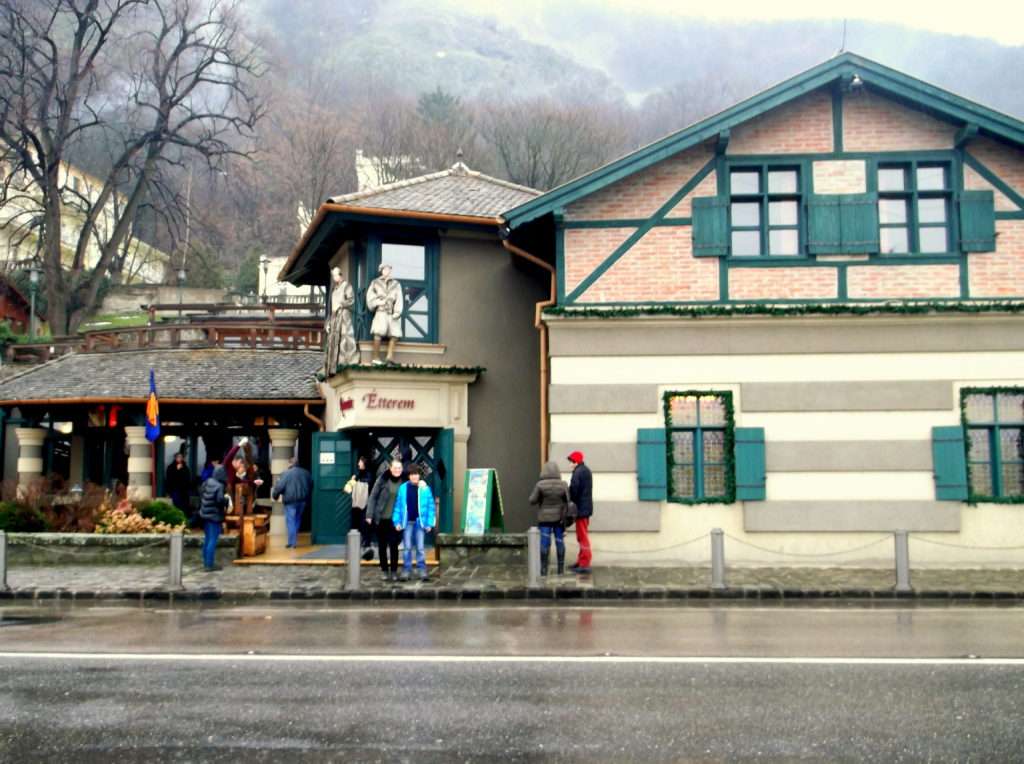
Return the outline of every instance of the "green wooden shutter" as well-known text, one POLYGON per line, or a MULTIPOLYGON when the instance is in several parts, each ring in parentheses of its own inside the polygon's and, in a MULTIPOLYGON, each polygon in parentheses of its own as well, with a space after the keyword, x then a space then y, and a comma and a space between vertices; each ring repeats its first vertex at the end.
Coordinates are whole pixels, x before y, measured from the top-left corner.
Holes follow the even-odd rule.
POLYGON ((728 219, 728 199, 724 197, 699 197, 692 200, 692 248, 694 257, 714 257, 727 255, 729 244, 728 219))
POLYGON ((456 477, 454 473, 454 448, 455 438, 454 429, 441 429, 438 434, 435 446, 438 467, 436 471, 443 490, 436 491, 440 500, 440 515, 437 521, 438 532, 445 533, 453 533, 454 525, 454 485, 456 477))
POLYGON ((964 430, 961 426, 934 427, 932 431, 933 466, 937 500, 962 501, 968 499, 967 473, 964 430))
POLYGON ((667 467, 666 430, 662 428, 643 428, 637 430, 637 471, 639 500, 644 501, 664 501, 667 497, 667 467))
POLYGON ((807 237, 808 251, 812 254, 842 254, 840 199, 837 195, 811 195, 808 199, 807 205, 808 221, 808 233, 807 237))
POLYGON ((960 247, 963 252, 995 252, 995 216, 993 191, 988 190, 980 191, 964 191, 959 194, 960 230, 960 247))
POLYGON ((840 194, 841 236, 841 254, 875 253, 880 251, 877 195, 873 194, 840 194))
POLYGON ((764 500, 766 496, 765 436, 763 428, 734 428, 734 449, 736 469, 736 500, 764 500))

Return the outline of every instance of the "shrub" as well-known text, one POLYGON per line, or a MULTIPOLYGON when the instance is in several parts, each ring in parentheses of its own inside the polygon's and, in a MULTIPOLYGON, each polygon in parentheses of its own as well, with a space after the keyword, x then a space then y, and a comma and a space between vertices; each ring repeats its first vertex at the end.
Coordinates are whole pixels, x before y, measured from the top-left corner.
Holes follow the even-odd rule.
POLYGON ((50 530, 46 519, 38 509, 8 501, 0 502, 0 530, 11 532, 44 532, 50 530))
POLYGON ((185 525, 187 519, 183 512, 168 502, 160 500, 154 500, 142 505, 139 509, 139 513, 144 517, 153 520, 155 524, 163 524, 171 526, 185 525))
MULTIPOLYGON (((169 533, 183 529, 184 515, 172 506, 165 502, 149 502, 145 507, 149 512, 160 511, 150 509, 151 505, 156 504, 174 511, 181 520, 173 525, 144 516, 125 498, 112 508, 108 505, 102 508, 100 514, 96 529, 96 533, 111 534, 142 533, 169 533)), ((173 520, 178 519, 164 509, 164 517, 173 520)))

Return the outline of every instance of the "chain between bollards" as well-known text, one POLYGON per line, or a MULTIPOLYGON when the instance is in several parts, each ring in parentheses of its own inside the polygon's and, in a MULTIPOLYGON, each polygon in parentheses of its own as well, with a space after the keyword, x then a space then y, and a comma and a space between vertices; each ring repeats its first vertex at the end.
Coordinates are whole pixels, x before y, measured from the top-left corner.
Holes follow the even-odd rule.
POLYGON ((171 589, 182 589, 183 561, 183 534, 179 530, 170 534, 169 545, 169 568, 168 587, 171 589))
POLYGON ((534 526, 529 528, 527 532, 527 560, 528 572, 527 583, 528 587, 535 588, 540 586, 540 532, 538 527, 534 526))
POLYGON ((721 590, 726 588, 725 577, 724 534, 723 529, 715 528, 710 531, 711 543, 711 567, 712 577, 711 588, 714 590, 721 590))
POLYGON ((905 531, 896 531, 894 535, 895 567, 896 571, 896 585, 895 590, 898 592, 908 592, 912 591, 910 580, 910 571, 909 554, 908 533, 905 531))
POLYGON ((349 531, 347 538, 346 553, 347 551, 347 579, 346 588, 351 591, 360 589, 361 563, 361 536, 358 530, 354 529, 349 531))

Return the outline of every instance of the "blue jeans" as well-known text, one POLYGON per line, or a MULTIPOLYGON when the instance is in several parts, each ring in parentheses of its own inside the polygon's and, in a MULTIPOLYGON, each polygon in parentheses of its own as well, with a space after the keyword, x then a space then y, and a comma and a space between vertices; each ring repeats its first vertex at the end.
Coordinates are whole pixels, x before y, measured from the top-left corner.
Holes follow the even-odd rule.
POLYGON ((548 554, 550 549, 551 544, 552 532, 554 533, 556 550, 559 557, 564 556, 564 527, 559 523, 540 523, 539 528, 541 536, 541 551, 542 555, 548 554))
POLYGON ((204 520, 204 540, 202 552, 204 567, 213 567, 215 563, 215 556, 217 543, 221 534, 222 527, 222 523, 218 521, 204 520))
POLYGON ((287 544, 292 547, 297 546, 297 535, 300 525, 305 503, 292 504, 284 503, 284 510, 287 532, 287 544))
POLYGON ((422 574, 426 572, 425 551, 425 531, 417 520, 413 523, 405 525, 402 530, 403 536, 403 567, 406 572, 410 572, 412 568, 412 548, 415 541, 417 566, 422 574))

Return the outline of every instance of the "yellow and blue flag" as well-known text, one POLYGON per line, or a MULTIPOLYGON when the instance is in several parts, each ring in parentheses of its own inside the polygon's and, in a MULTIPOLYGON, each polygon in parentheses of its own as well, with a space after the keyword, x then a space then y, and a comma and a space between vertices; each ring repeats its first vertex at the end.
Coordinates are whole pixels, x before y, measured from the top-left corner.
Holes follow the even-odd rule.
POLYGON ((150 371, 150 391, 146 406, 145 423, 146 431, 146 437, 150 442, 154 442, 159 438, 160 434, 159 406, 156 389, 154 372, 152 368, 150 371))

